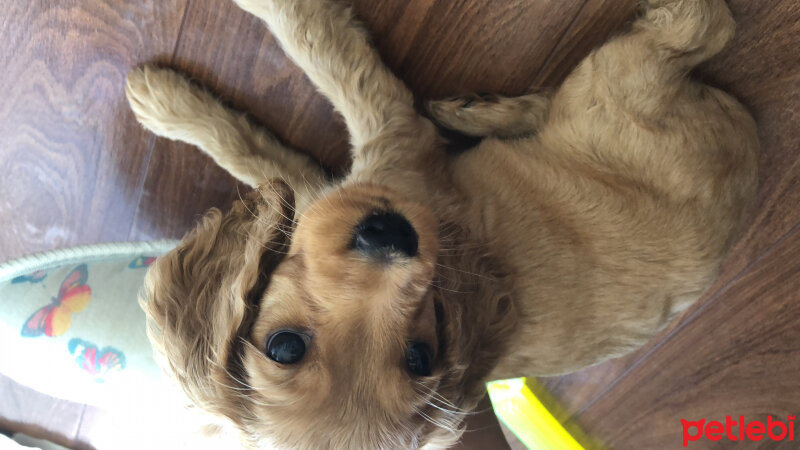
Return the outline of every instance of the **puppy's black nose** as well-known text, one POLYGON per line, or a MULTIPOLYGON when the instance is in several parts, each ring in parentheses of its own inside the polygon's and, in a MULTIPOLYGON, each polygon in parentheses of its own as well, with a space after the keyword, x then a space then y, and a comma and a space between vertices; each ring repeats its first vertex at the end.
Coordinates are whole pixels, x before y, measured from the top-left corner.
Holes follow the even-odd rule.
POLYGON ((352 245, 357 250, 371 255, 388 256, 392 253, 397 252, 409 257, 416 256, 418 249, 418 235, 409 222, 402 215, 392 212, 381 212, 369 215, 355 228, 352 245))

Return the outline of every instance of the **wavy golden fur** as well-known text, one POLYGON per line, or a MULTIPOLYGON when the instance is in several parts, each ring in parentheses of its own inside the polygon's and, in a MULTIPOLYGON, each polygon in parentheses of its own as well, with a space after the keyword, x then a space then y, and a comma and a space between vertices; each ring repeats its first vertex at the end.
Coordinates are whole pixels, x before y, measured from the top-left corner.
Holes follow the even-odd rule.
POLYGON ((291 149, 173 71, 146 66, 129 73, 127 96, 139 122, 160 136, 193 143, 238 178, 257 188, 225 215, 214 210, 171 252, 149 269, 142 301, 151 339, 166 368, 195 404, 236 424, 248 447, 325 448, 379 448, 446 447, 459 440, 463 419, 483 395, 483 382, 494 377, 564 374, 626 353, 640 346, 701 295, 713 280, 754 196, 758 145, 754 120, 731 96, 689 78, 690 69, 717 53, 731 37, 735 26, 724 0, 649 0, 631 30, 593 51, 553 94, 431 102, 428 111, 438 124, 484 139, 478 147, 457 155, 447 153, 433 123, 415 110, 412 93, 384 66, 348 7, 334 0, 236 0, 241 7, 264 20, 289 55, 343 116, 352 140, 353 169, 343 180, 330 180, 315 162, 291 149), (400 216, 414 229, 414 251, 377 258, 353 246, 361 223, 379 210, 400 216), (267 341, 280 330, 295 330, 308 340, 302 361, 285 365, 265 356, 267 341), (409 372, 407 354, 410 341, 426 342, 433 358, 432 373, 420 377, 409 372))

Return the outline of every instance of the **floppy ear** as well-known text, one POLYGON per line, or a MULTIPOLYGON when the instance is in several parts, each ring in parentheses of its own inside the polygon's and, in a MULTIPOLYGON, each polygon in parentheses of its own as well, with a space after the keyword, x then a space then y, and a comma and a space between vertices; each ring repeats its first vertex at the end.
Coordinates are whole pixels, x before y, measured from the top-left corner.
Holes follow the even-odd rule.
POLYGON ((231 351, 247 330, 257 311, 257 299, 252 299, 265 288, 271 273, 287 252, 293 225, 294 204, 292 190, 283 182, 273 181, 262 185, 234 204, 230 212, 224 216, 216 209, 211 210, 197 227, 186 236, 178 247, 155 262, 148 272, 140 302, 147 315, 147 332, 162 366, 181 386, 192 401, 208 411, 237 419, 244 405, 236 394, 245 386, 236 369, 238 364, 231 351))

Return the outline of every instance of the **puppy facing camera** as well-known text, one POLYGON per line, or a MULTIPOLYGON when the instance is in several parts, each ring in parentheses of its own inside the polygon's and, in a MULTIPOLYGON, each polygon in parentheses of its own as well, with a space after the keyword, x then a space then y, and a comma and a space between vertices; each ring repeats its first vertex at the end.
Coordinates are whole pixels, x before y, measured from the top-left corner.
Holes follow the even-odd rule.
POLYGON ((636 350, 702 295, 712 282, 752 203, 756 187, 758 142, 754 120, 733 97, 687 76, 691 69, 719 52, 731 37, 735 26, 724 0, 667 0, 647 3, 630 30, 594 50, 554 92, 511 97, 488 96, 429 102, 430 119, 417 113, 412 93, 381 61, 364 30, 344 3, 333 0, 236 0, 242 8, 263 20, 288 54, 343 117, 351 138, 352 169, 343 179, 331 179, 314 160, 280 143, 273 135, 172 70, 146 66, 129 73, 126 94, 138 121, 157 135, 193 144, 241 181, 255 187, 226 214, 212 209, 177 247, 150 267, 141 301, 148 316, 148 335, 166 370, 196 406, 229 422, 249 448, 446 448, 459 442, 466 418, 485 394, 485 383, 492 379, 569 373, 636 350), (482 139, 479 146, 457 154, 448 151, 437 126, 482 139))

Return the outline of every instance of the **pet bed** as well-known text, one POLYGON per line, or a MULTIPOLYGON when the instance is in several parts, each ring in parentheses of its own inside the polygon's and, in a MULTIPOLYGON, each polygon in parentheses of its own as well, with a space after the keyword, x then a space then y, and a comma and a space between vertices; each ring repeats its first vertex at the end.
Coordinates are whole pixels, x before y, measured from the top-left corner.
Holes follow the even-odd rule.
POLYGON ((152 404, 164 395, 169 387, 154 359, 145 331, 145 317, 136 300, 147 268, 155 259, 175 246, 175 241, 152 242, 99 244, 51 251, 0 264, 0 372, 20 383, 53 397, 108 408, 136 404, 152 404))

